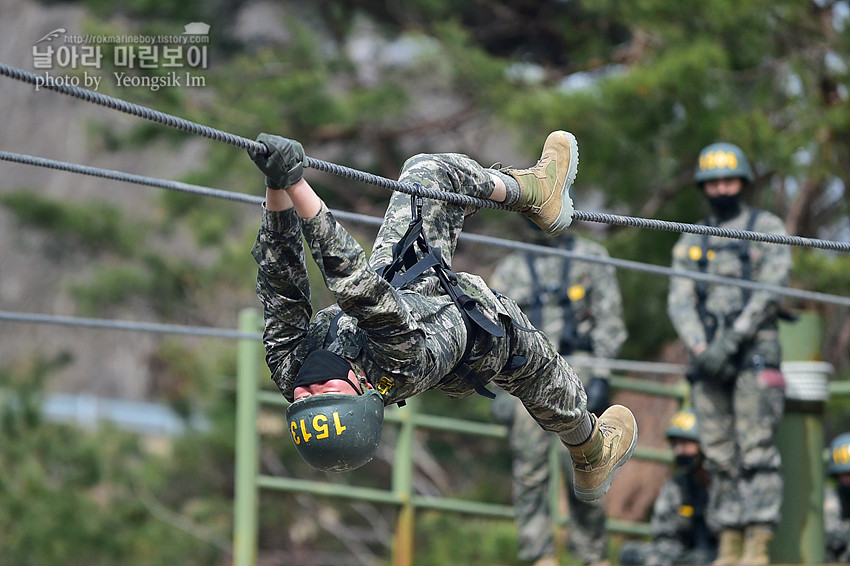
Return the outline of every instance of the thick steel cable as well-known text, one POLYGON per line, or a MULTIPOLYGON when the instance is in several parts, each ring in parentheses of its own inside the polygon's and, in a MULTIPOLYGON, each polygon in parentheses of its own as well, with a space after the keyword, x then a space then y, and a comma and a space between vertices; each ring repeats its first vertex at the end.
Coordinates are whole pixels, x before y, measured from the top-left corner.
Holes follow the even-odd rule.
POLYGON ((56 325, 145 332, 202 336, 233 339, 245 339, 258 340, 262 338, 262 333, 249 333, 231 329, 203 327, 121 320, 99 319, 81 317, 0 311, 0 320, 28 323, 49 324, 56 325))
POLYGON ((789 297, 844 306, 850 306, 850 297, 847 297, 797 289, 743 279, 732 278, 706 273, 673 269, 673 268, 623 259, 582 254, 555 247, 505 240, 485 235, 461 233, 461 237, 477 243, 539 254, 552 255, 588 262, 605 264, 632 270, 671 277, 678 277, 720 285, 731 285, 756 291, 766 291, 789 297))
MULTIPOLYGON (((140 322, 124 320, 106 319, 0 311, 0 319, 12 322, 41 324, 98 329, 147 332, 157 334, 169 334, 199 336, 216 338, 262 340, 262 333, 254 333, 244 332, 234 329, 216 328, 140 322)), ((600 367, 620 371, 628 371, 642 373, 682 374, 685 366, 678 364, 645 361, 579 357, 569 359, 570 363, 576 367, 600 367)))
MULTIPOLYGON (((0 62, 0 74, 46 89, 61 93, 187 132, 232 145, 244 149, 266 154, 268 148, 262 143, 116 98, 76 86, 50 81, 34 73, 5 64, 0 62)), ((585 221, 678 232, 682 232, 787 245, 793 245, 839 251, 850 251, 850 242, 837 242, 826 240, 721 228, 660 220, 575 210, 572 219, 585 221)), ((305 166, 346 178, 371 184, 400 192, 462 205, 504 210, 510 210, 504 205, 491 200, 424 188, 417 184, 407 184, 307 156, 305 160, 305 166)))
MULTIPOLYGON (((764 290, 788 297, 850 307, 850 297, 846 297, 761 283, 743 279, 736 279, 705 273, 672 269, 668 267, 622 259, 584 254, 556 247, 525 243, 484 235, 462 232, 459 239, 480 244, 542 255, 553 255, 593 263, 598 263, 631 270, 671 277, 679 277, 722 285, 732 285, 757 291, 764 290)), ((260 204, 264 201, 263 197, 121 172, 48 159, 29 155, 0 151, 0 160, 41 167, 177 191, 252 204, 260 204)), ((382 218, 332 209, 331 211, 338 219, 365 225, 380 226, 382 218)))
POLYGON ((710 235, 734 239, 741 239, 776 244, 792 245, 838 251, 850 251, 850 242, 840 242, 780 234, 766 233, 676 222, 655 220, 596 212, 575 211, 572 219, 643 228, 650 228, 674 232, 684 232, 701 235, 710 235))
MULTIPOLYGON (((61 93, 128 114, 247 150, 266 154, 269 150, 264 144, 241 136, 223 131, 162 112, 87 89, 63 83, 58 84, 34 73, 0 63, 0 74, 49 90, 61 93)), ((463 206, 473 206, 481 208, 506 209, 504 205, 493 201, 449 192, 433 190, 417 185, 404 183, 310 157, 306 157, 305 166, 343 177, 375 185, 407 194, 412 194, 427 198, 442 200, 463 206)))
POLYGON ((216 189, 174 181, 116 171, 43 158, 29 155, 0 151, 0 160, 53 169, 136 184, 145 185, 199 195, 255 204, 260 204, 265 201, 263 197, 216 189))

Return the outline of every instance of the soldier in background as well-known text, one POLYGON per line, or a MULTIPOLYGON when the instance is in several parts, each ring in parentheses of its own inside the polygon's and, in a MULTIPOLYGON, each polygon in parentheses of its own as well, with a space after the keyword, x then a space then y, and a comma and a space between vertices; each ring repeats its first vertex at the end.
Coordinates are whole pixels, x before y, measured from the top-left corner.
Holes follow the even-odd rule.
POLYGON ((627 542, 622 546, 619 562, 624 565, 641 566, 668 566, 674 564, 708 564, 715 558, 717 551, 717 539, 707 528, 705 515, 708 499, 709 476, 704 467, 704 459, 699 447, 698 426, 696 416, 690 408, 676 412, 672 417, 667 430, 667 436, 674 454, 674 467, 672 476, 663 486, 654 504, 651 518, 652 542, 627 542))
POLYGON ((845 432, 834 439, 831 445, 828 472, 835 482, 835 487, 828 487, 825 493, 824 511, 826 542, 826 559, 830 562, 850 563, 850 432, 845 432))
MULTIPOLYGON (((614 268, 606 264, 569 259, 559 256, 516 252, 507 256, 496 268, 490 281, 491 289, 511 295, 525 310, 534 326, 545 332, 558 347, 561 354, 574 359, 581 356, 616 358, 627 332, 622 318, 621 297, 614 268)), ((537 566, 557 565, 553 535, 554 529, 549 507, 550 466, 548 456, 553 436, 543 431, 517 399, 501 392, 493 406, 494 419, 509 426, 509 443, 513 464, 513 497, 516 510, 519 545, 518 557, 537 566)), ((606 517, 601 502, 587 503, 580 501, 568 490, 570 516, 569 545, 571 553, 586 564, 599 564, 606 560, 608 538, 605 526, 606 517)), ((590 369, 581 375, 590 375, 586 385, 588 411, 600 415, 609 405, 608 371, 599 369, 590 369)), ((540 244, 559 246, 580 254, 608 258, 608 252, 603 246, 587 239, 570 235, 555 240, 547 239, 540 244)), ((561 451, 563 470, 572 470, 568 452, 561 451)))
MULTIPOLYGON (((678 334, 691 353, 692 404, 700 423, 700 443, 711 478, 708 525, 721 536, 717 566, 756 566, 769 564, 768 547, 781 514, 782 482, 780 455, 775 443, 775 432, 784 410, 784 381, 779 370, 781 356, 777 323, 781 298, 774 292, 700 282, 672 276, 668 296, 668 314, 678 334)), ((782 221, 773 214, 744 205, 740 194, 755 178, 743 150, 729 143, 715 143, 701 150, 694 180, 710 204, 712 215, 703 223, 724 228, 779 234, 786 234, 782 221)), ((790 278, 791 254, 787 246, 684 233, 673 248, 673 268, 785 286, 790 278)))

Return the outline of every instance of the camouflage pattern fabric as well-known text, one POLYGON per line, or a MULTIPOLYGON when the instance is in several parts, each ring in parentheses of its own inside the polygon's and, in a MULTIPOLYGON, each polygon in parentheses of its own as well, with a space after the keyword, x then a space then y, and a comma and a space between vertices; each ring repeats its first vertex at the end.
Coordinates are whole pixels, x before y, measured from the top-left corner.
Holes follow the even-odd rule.
MULTIPOLYGON (((541 323, 540 327, 555 344, 559 343, 564 324, 564 312, 557 291, 564 285, 570 300, 577 335, 591 345, 593 356, 615 359, 627 335, 622 316, 622 299, 613 266, 570 259, 569 281, 562 282, 564 257, 534 254, 531 258, 538 280, 536 286, 525 251, 508 255, 498 264, 489 281, 494 290, 508 294, 528 313, 535 302, 539 300, 541 323), (542 296, 535 296, 538 289, 543 291, 542 296)), ((513 402, 505 413, 510 417, 503 422, 509 426, 509 443, 513 460, 513 495, 518 533, 520 560, 533 560, 554 554, 553 528, 549 505, 550 468, 548 464, 548 451, 552 437, 538 426, 519 402, 513 402)), ((569 532, 569 550, 584 563, 600 562, 605 559, 608 538, 602 501, 588 503, 577 500, 572 489, 568 489, 570 521, 569 532)), ((572 251, 580 254, 608 257, 608 252, 603 246, 585 238, 573 237, 572 251)), ((572 466, 567 450, 562 450, 562 468, 571 474, 572 466)), ((602 368, 588 372, 591 377, 607 378, 610 373, 602 368)), ((577 357, 587 352, 574 352, 577 357)))
POLYGON ((841 501, 835 489, 827 486, 824 496, 824 524, 826 544, 826 558, 827 562, 850 563, 850 510, 843 510, 841 501))
MULTIPOLYGON (((779 522, 782 497, 782 480, 779 453, 775 444, 775 432, 784 411, 783 381, 775 370, 781 361, 777 324, 780 296, 768 291, 750 291, 730 285, 708 285, 704 304, 709 324, 717 323, 717 335, 732 330, 745 338, 736 358, 737 377, 731 385, 703 379, 694 384, 692 392, 693 407, 700 425, 700 444, 707 461, 706 467, 712 475, 709 521, 712 530, 738 529, 751 524, 774 526, 779 522)), ((673 249, 673 268, 699 272, 698 261, 705 255, 707 259, 707 273, 738 278, 744 277, 738 244, 726 238, 709 237, 707 249, 702 250, 703 236, 683 233, 673 249)), ((690 349, 710 339, 698 308, 697 281, 672 276, 668 296, 668 314, 680 338, 690 349)), ((755 242, 748 242, 752 281, 787 286, 791 267, 790 249, 786 246, 755 242)), ((785 234, 780 218, 761 210, 752 229, 761 232, 785 234)), ((745 229, 752 210, 743 205, 740 214, 717 226, 733 229, 745 229)))
MULTIPOLYGON (((300 220, 292 209, 280 212, 263 210, 263 219, 252 253, 258 264, 257 294, 264 307, 266 361, 283 396, 292 401, 294 377, 309 352, 322 347, 332 318, 342 309, 337 337, 327 348, 354 362, 356 372, 367 377, 383 396, 385 404, 392 404, 430 389, 439 389, 455 399, 473 393, 472 384, 451 372, 462 357, 468 334, 460 313, 430 270, 399 291, 394 288, 375 271, 390 260, 392 244, 406 231, 411 215, 409 196, 393 193, 369 261, 361 247, 335 220, 324 204, 317 217, 300 220), (313 317, 302 236, 338 304, 320 311, 313 317)), ((519 329, 530 324, 514 300, 494 294, 479 276, 458 272, 458 286, 479 304, 487 316, 505 329, 506 337, 490 341, 487 335, 474 346, 474 353, 488 352, 471 366, 475 372, 521 399, 538 422, 547 429, 564 437, 585 418, 586 395, 579 379, 543 333, 519 329), (512 356, 524 356, 528 363, 516 368, 508 364, 512 356)), ((399 181, 484 198, 490 196, 494 185, 484 169, 468 157, 458 154, 417 155, 406 161, 399 181)), ((441 249, 444 258, 450 263, 465 215, 475 211, 442 201, 425 199, 423 208, 424 230, 431 244, 441 249)))
MULTIPOLYGON (((530 416, 520 401, 503 392, 499 392, 495 404, 500 405, 500 409, 508 418, 499 420, 509 427, 508 441, 512 457, 512 492, 518 535, 518 559, 532 561, 543 557, 555 555, 554 532, 555 528, 550 511, 549 493, 551 476, 549 462, 549 453, 554 435, 543 430, 530 416)), ((568 488, 567 492, 570 517, 569 530, 569 551, 585 564, 600 562, 606 558, 608 535, 605 526, 606 519, 602 500, 588 503, 577 499, 573 490, 568 488)), ((568 486, 572 484, 572 463, 568 451, 562 448, 559 452, 561 469, 567 473, 568 486)))
MULTIPOLYGON (((533 303, 540 299, 542 323, 540 327, 555 344, 559 343, 564 325, 563 309, 556 292, 565 284, 570 301, 578 337, 589 342, 594 357, 616 358, 627 336, 622 314, 622 300, 614 266, 570 259, 569 281, 565 283, 561 280, 565 258, 547 255, 534 255, 533 260, 540 286, 543 290, 542 296, 535 298, 535 288, 525 252, 511 253, 498 264, 489 281, 494 290, 509 294, 527 314, 533 303)), ((607 250, 602 245, 585 238, 566 236, 572 239, 572 251, 581 255, 609 257, 607 250)), ((594 369, 592 376, 607 377, 609 372, 602 369, 594 369)))
POLYGON ((651 518, 652 538, 650 542, 629 541, 621 547, 620 563, 626 565, 667 566, 674 564, 707 564, 713 561, 717 552, 717 542, 715 537, 704 538, 698 518, 700 513, 694 501, 705 500, 708 496, 705 484, 688 477, 685 472, 677 472, 664 484, 654 504, 651 518))

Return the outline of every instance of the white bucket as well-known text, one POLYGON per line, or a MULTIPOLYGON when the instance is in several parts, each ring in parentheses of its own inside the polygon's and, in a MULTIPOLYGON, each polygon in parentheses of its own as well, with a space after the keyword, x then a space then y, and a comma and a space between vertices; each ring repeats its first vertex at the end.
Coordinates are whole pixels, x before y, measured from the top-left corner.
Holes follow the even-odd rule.
POLYGON ((829 397, 829 392, 828 388, 829 378, 834 372, 833 366, 827 362, 817 361, 788 361, 781 364, 781 370, 787 385, 785 393, 786 399, 805 401, 827 401, 829 397))

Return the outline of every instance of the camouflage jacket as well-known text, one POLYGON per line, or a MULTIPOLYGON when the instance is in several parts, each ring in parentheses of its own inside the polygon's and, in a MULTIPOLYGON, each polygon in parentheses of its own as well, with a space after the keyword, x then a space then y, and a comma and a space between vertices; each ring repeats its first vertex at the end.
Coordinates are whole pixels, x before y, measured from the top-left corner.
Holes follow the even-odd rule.
MULTIPOLYGON (((353 361, 355 372, 367 378, 383 395, 385 404, 392 404, 432 388, 439 388, 452 397, 468 396, 473 390, 469 383, 451 372, 464 353, 467 332, 461 314, 434 275, 423 275, 402 290, 395 289, 370 266, 362 247, 338 224, 323 203, 321 212, 312 219, 300 219, 292 209, 281 212, 263 210, 263 219, 252 253, 258 264, 257 294, 264 308, 266 361, 272 373, 272 377, 286 399, 293 401, 293 381, 304 360, 311 351, 324 347, 353 361), (313 315, 302 234, 337 303, 313 315), (324 345, 330 324, 340 309, 345 313, 339 320, 336 340, 324 345)), ((479 276, 458 272, 459 286, 482 307, 487 317, 494 321, 509 321, 506 309, 479 276)), ((507 361, 509 345, 502 340, 471 367, 477 371, 499 371, 507 361)), ((485 345, 477 344, 475 354, 485 345)))
MULTIPOLYGON (((565 290, 569 299, 577 336, 589 343, 592 355, 605 358, 616 358, 628 334, 622 316, 622 300, 614 267, 600 263, 569 259, 560 256, 535 254, 530 256, 524 252, 515 252, 507 256, 498 264, 489 281, 494 290, 505 293, 515 300, 530 317, 535 303, 539 300, 542 323, 540 327, 555 344, 559 344, 565 321, 564 310, 558 295, 561 290, 565 290), (532 261, 541 293, 537 295, 529 260, 532 261), (562 281, 565 261, 569 261, 569 281, 562 281)), ((605 257, 609 257, 607 250, 601 245, 588 239, 571 236, 573 240, 572 251, 578 254, 605 257)))
MULTIPOLYGON (((705 284, 704 317, 700 312, 698 296, 699 282, 681 277, 671 277, 668 295, 668 314, 679 336, 690 349, 703 342, 711 342, 706 330, 706 324, 715 324, 718 334, 730 328, 743 335, 746 343, 760 342, 768 362, 779 364, 778 336, 776 323, 781 297, 773 292, 761 290, 747 290, 737 286, 727 285, 705 284)), ((706 273, 735 278, 744 277, 742 260, 740 254, 743 245, 747 251, 751 273, 749 279, 756 282, 784 286, 788 284, 792 262, 790 247, 781 245, 683 233, 672 250, 672 267, 679 270, 700 271, 700 260, 707 261, 706 273)), ((784 224, 777 216, 765 211, 760 211, 751 230, 759 232, 785 234, 784 224)), ((753 208, 742 206, 741 213, 727 221, 715 225, 723 228, 745 230, 753 208)))
POLYGON ((705 523, 704 516, 708 494, 708 486, 700 483, 684 472, 677 472, 665 483, 654 504, 651 520, 651 527, 653 539, 648 564, 668 564, 681 563, 682 557, 691 554, 698 548, 707 554, 716 550, 716 539, 710 533, 705 523))
POLYGON ((846 514, 842 514, 841 501, 836 491, 829 487, 825 490, 824 505, 824 523, 826 543, 826 559, 831 562, 850 563, 850 519, 846 518, 846 514))

